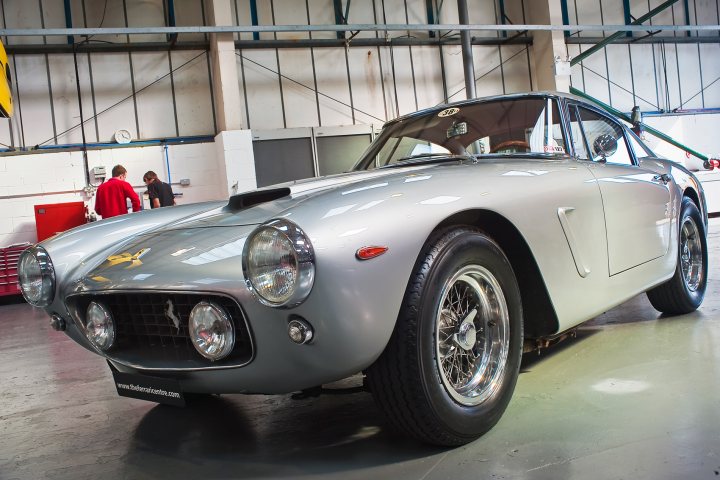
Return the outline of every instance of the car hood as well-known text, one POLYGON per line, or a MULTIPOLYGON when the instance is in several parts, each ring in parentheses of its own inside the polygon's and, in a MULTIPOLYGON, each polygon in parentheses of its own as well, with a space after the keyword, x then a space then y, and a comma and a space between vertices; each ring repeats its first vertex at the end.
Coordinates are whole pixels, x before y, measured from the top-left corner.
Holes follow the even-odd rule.
POLYGON ((432 164, 368 171, 355 172, 289 182, 233 196, 225 207, 213 210, 167 225, 166 230, 186 229, 213 226, 221 227, 226 226, 258 225, 274 217, 282 215, 288 210, 306 201, 342 187, 354 186, 361 188, 384 178, 404 178, 406 174, 438 166, 432 164))
POLYGON ((357 172, 282 184, 233 196, 228 203, 178 219, 135 235, 95 255, 85 271, 81 274, 88 289, 150 288, 177 289, 219 287, 218 283, 242 281, 242 252, 246 239, 257 226, 274 218, 286 218, 298 224, 310 237, 317 248, 328 248, 329 242, 349 242, 348 232, 370 231, 368 224, 380 228, 377 208, 382 208, 388 219, 407 219, 410 206, 421 204, 441 205, 450 200, 474 197, 479 188, 494 190, 512 190, 527 184, 518 180, 548 173, 528 169, 541 168, 542 162, 508 158, 474 164, 464 161, 391 168, 365 172, 357 172), (435 186, 442 192, 439 197, 426 198, 435 186), (457 192, 457 197, 448 197, 446 192, 457 192), (468 184, 468 175, 479 180, 468 184))
POLYGON ((101 263, 87 273, 82 279, 79 291, 138 289, 175 290, 207 290, 212 286, 214 290, 224 283, 232 284, 227 288, 220 288, 231 290, 237 287, 242 277, 242 268, 241 264, 243 247, 248 234, 253 230, 254 226, 240 226, 235 228, 215 227, 168 231, 161 231, 140 235, 103 259, 101 263))
POLYGON ((357 172, 287 183, 233 196, 227 204, 170 222, 163 226, 142 232, 106 251, 102 257, 95 257, 94 266, 83 275, 78 291, 116 290, 121 289, 168 289, 177 290, 219 288, 221 283, 230 282, 236 287, 242 276, 242 252, 246 239, 256 226, 278 216, 287 216, 300 204, 341 187, 370 184, 381 178, 403 175, 429 167, 428 165, 368 172, 357 172))

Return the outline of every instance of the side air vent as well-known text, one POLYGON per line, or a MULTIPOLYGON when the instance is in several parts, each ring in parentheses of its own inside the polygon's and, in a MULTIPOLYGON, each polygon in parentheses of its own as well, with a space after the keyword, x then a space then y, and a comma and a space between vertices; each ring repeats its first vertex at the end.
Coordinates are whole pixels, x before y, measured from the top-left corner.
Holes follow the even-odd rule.
POLYGON ((229 200, 228 207, 231 211, 236 211, 248 208, 256 205, 273 201, 290 195, 291 191, 290 188, 278 188, 272 189, 262 190, 244 193, 231 196, 229 200))

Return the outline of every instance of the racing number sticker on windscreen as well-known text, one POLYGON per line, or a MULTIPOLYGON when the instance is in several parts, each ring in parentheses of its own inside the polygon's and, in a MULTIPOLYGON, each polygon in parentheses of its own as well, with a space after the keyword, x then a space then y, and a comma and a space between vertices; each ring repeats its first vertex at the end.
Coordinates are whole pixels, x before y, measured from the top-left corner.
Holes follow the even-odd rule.
POLYGON ((457 114, 460 110, 459 108, 453 107, 452 108, 448 108, 438 113, 438 117, 448 117, 457 114))
POLYGON ((564 148, 561 146, 545 145, 544 148, 544 152, 547 153, 555 153, 564 154, 565 152, 564 148))

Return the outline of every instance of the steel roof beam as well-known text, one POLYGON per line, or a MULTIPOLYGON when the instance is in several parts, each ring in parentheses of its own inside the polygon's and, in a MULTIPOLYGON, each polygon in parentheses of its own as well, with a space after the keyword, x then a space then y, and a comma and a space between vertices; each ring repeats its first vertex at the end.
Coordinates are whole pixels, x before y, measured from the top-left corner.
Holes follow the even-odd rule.
MULTIPOLYGON (((328 48, 402 46, 421 46, 460 45, 460 38, 434 39, 422 39, 402 37, 388 40, 381 38, 357 38, 350 42, 345 40, 329 39, 281 40, 247 40, 235 41, 235 49, 310 48, 328 48)), ((76 51, 81 53, 118 52, 143 52, 177 50, 207 50, 210 42, 204 41, 188 41, 171 44, 167 42, 98 43, 83 43, 77 45, 76 51)), ((7 53, 16 55, 31 54, 52 54, 73 53, 73 45, 59 44, 13 44, 6 46, 7 53)), ((531 37, 520 36, 505 39, 493 37, 476 37, 470 42, 474 45, 494 46, 499 45, 532 45, 533 41, 531 37)), ((720 41, 720 36, 715 40, 720 41)))
MULTIPOLYGON (((572 66, 577 64, 589 56, 605 47, 606 45, 623 36, 625 32, 630 33, 629 29, 621 31, 617 31, 592 47, 573 58, 570 63, 572 66)), ((632 26, 640 26, 643 22, 660 13, 675 4, 679 0, 667 0, 667 1, 638 18, 632 23, 632 26)), ((641 27, 646 31, 648 31, 646 25, 641 27)), ((653 25, 652 29, 657 30, 653 25)), ((627 14, 629 17, 629 10, 627 14)), ((720 26, 715 26, 719 28, 720 26)))
MULTIPOLYGON (((208 33, 283 32, 330 32, 353 31, 508 31, 585 31, 626 32, 631 31, 646 32, 649 27, 641 25, 531 25, 518 24, 512 25, 478 24, 360 24, 335 25, 328 24, 324 25, 277 25, 205 26, 145 27, 72 28, 54 28, 0 29, 0 36, 58 36, 77 35, 81 36, 100 35, 126 35, 208 33)), ((653 31, 687 32, 720 32, 720 25, 652 25, 653 31)), ((679 0, 669 0, 674 3, 679 0)))
MULTIPOLYGON (((615 39, 609 43, 616 44, 657 44, 661 43, 668 44, 691 44, 720 43, 720 36, 704 36, 682 37, 666 36, 668 37, 649 36, 647 37, 623 37, 615 39)), ((605 40, 606 37, 567 37, 565 43, 570 44, 582 45, 591 44, 596 44, 601 41, 605 40)))

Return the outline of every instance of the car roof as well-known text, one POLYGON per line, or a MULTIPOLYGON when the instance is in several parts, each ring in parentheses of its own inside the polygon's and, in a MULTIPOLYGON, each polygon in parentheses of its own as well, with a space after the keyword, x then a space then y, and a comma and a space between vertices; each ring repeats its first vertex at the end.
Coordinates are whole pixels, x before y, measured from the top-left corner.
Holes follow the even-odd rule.
POLYGON ((556 91, 534 91, 530 92, 524 92, 484 97, 441 104, 404 115, 388 121, 385 125, 388 125, 408 119, 440 111, 447 108, 464 106, 500 100, 508 100, 522 98, 561 98, 573 100, 587 105, 589 103, 581 97, 568 93, 556 91))

